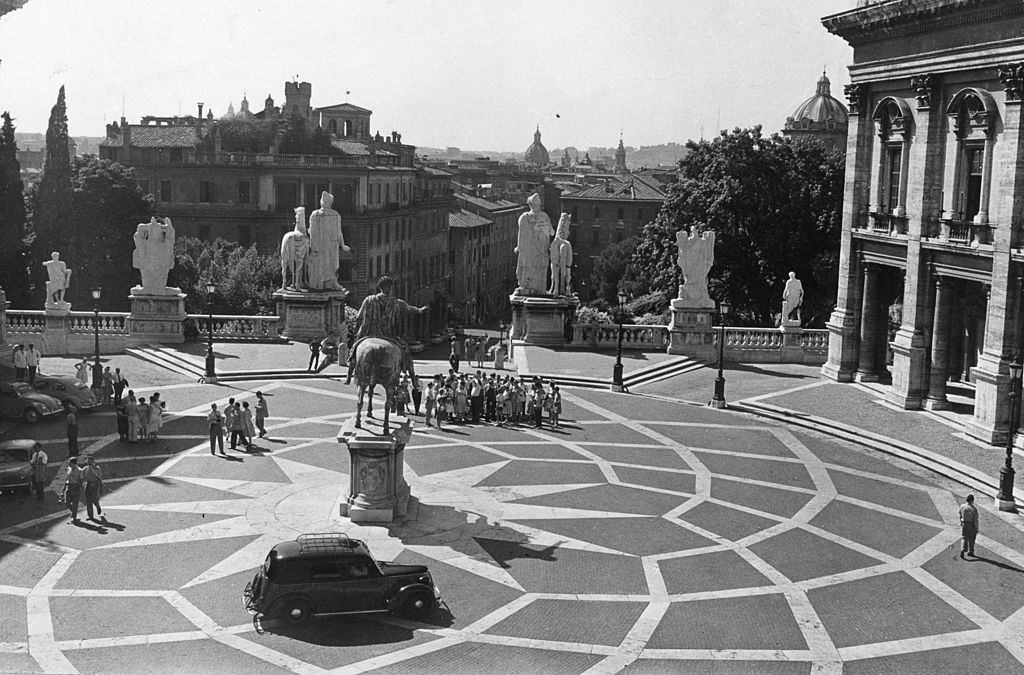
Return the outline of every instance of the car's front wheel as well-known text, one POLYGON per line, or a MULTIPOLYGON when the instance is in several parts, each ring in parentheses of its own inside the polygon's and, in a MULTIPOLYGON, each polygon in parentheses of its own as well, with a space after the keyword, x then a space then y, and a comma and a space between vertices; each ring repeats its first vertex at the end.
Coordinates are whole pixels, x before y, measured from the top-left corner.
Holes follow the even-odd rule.
POLYGON ((402 604, 401 609, 402 613, 411 618, 420 618, 428 614, 433 607, 434 603, 433 597, 425 591, 414 591, 407 596, 402 604))
POLYGON ((26 423, 33 424, 39 421, 40 415, 39 411, 33 407, 29 407, 24 410, 23 414, 23 418, 26 423))
POLYGON ((312 615, 312 609, 309 603, 302 599, 292 599, 283 604, 279 616, 291 625, 300 625, 306 623, 312 615))

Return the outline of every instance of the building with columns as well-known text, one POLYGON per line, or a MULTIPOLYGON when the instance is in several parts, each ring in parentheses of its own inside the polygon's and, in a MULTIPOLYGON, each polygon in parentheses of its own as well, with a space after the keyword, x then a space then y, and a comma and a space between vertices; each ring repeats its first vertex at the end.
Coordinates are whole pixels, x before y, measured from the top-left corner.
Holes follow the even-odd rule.
POLYGON ((823 18, 824 26, 854 47, 851 82, 845 91, 850 104, 838 301, 829 322, 829 357, 822 374, 838 381, 892 380, 885 398, 903 409, 942 409, 948 407, 950 386, 973 397, 973 414, 964 429, 967 434, 988 443, 1004 443, 1009 429, 1010 362, 1022 359, 1022 284, 1024 280, 1024 115, 1024 3, 1006 0, 931 0, 919 2, 861 2, 856 9, 823 18))

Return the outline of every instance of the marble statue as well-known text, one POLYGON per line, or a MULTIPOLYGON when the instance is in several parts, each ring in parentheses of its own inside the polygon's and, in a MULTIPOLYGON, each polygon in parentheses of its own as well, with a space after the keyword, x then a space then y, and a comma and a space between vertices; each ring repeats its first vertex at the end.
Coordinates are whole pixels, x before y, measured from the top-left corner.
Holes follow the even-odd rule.
POLYGON ((549 293, 556 296, 569 295, 571 291, 571 268, 573 260, 573 249, 571 244, 568 240, 571 219, 569 214, 562 213, 559 220, 555 236, 550 245, 549 250, 551 277, 551 284, 549 288, 549 293))
POLYGON ((44 306, 49 309, 64 309, 70 306, 64 299, 64 295, 69 286, 71 271, 64 262, 59 259, 59 252, 51 252, 51 260, 44 262, 43 266, 47 271, 48 279, 46 283, 47 298, 44 306))
POLYGON ((321 208, 313 212, 309 218, 308 236, 310 249, 307 262, 308 288, 315 290, 342 290, 337 278, 337 273, 339 266, 339 249, 346 252, 350 251, 350 247, 345 244, 341 226, 341 215, 332 208, 334 196, 324 190, 321 196, 321 208))
POLYGON ((687 301, 695 306, 713 306, 714 304, 708 293, 707 276, 714 262, 715 231, 706 231, 698 235, 696 231, 691 231, 688 236, 686 230, 679 230, 676 235, 678 254, 677 262, 682 272, 684 284, 679 286, 679 299, 687 301))
POLYGON ((796 278, 795 272, 789 271, 787 280, 782 297, 783 301, 782 318, 783 322, 794 320, 797 322, 801 322, 800 310, 802 303, 804 293, 801 281, 796 278), (791 316, 795 313, 795 319, 791 316))
POLYGON ((151 295, 172 295, 180 293, 180 289, 167 287, 168 272, 174 267, 174 254, 175 232, 169 218, 164 218, 162 222, 152 216, 149 222, 139 224, 134 235, 135 249, 133 256, 133 267, 141 272, 141 285, 133 287, 130 291, 134 294, 151 295))
POLYGON ((516 271, 518 286, 514 292, 518 295, 544 295, 547 289, 547 273, 549 266, 549 242, 554 232, 549 217, 541 209, 541 198, 535 193, 528 198, 529 211, 521 215, 518 221, 518 241, 514 251, 518 256, 516 271))
POLYGON ((310 244, 306 229, 305 207, 296 207, 295 212, 295 225, 294 230, 284 235, 281 245, 281 258, 282 290, 298 290, 307 288, 307 264, 310 244))

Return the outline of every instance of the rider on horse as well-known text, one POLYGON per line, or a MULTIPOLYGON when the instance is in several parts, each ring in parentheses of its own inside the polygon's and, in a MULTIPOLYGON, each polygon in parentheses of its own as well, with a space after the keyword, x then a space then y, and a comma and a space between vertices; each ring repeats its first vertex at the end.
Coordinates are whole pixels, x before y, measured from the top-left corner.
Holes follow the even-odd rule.
POLYGON ((409 348, 399 334, 399 324, 405 313, 422 314, 428 310, 428 306, 417 308, 392 295, 394 282, 389 276, 382 276, 378 282, 378 294, 368 296, 363 300, 356 319, 358 330, 355 341, 349 351, 346 385, 351 383, 355 361, 356 348, 362 340, 372 337, 385 339, 393 343, 401 349, 403 357, 403 370, 408 372, 414 383, 418 381, 409 348))

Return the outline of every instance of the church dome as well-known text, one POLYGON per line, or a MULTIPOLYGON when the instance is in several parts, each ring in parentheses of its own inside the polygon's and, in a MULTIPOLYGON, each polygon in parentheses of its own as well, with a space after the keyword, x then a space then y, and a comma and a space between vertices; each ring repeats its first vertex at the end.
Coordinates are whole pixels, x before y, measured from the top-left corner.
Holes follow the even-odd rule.
POLYGON ((527 163, 539 166, 544 166, 550 163, 548 151, 541 141, 541 133, 538 127, 534 135, 534 141, 527 149, 525 153, 525 160, 527 163))
POLYGON ((815 95, 802 102, 790 117, 792 121, 798 123, 803 120, 807 120, 813 123, 825 123, 831 121, 838 124, 846 125, 848 120, 848 113, 846 107, 838 100, 831 96, 830 89, 830 82, 824 72, 817 83, 815 95))

